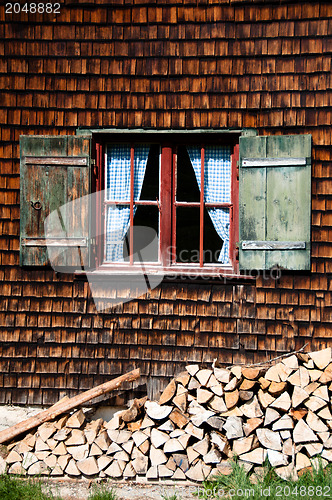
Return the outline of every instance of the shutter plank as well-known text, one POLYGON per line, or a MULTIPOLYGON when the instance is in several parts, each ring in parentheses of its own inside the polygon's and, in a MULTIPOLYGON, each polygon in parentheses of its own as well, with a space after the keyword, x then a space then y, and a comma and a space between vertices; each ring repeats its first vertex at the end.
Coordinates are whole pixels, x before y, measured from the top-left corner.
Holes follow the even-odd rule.
MULTIPOLYGON (((281 263, 285 269, 308 269, 308 252, 310 252, 310 220, 311 198, 309 179, 307 173, 307 166, 302 167, 274 168, 267 168, 267 212, 266 239, 270 240, 274 239, 280 241, 286 240, 295 242, 300 241, 305 241, 307 250, 292 250, 266 251, 266 266, 268 269, 281 263)), ((309 270, 310 268, 310 258, 309 260, 309 270)))
MULTIPOLYGON (((265 232, 266 234, 265 222, 266 218, 265 213, 266 202, 265 198, 266 186, 266 168, 253 168, 247 167, 244 173, 240 167, 239 184, 239 214, 240 218, 239 231, 239 235, 240 241, 247 240, 265 240, 265 232)), ((265 158, 266 152, 266 137, 240 137, 240 166, 242 163, 242 158, 265 158)), ((258 252, 254 250, 246 250, 245 255, 240 244, 239 255, 240 269, 262 269, 265 265, 265 256, 264 252, 258 252)))
POLYGON ((303 157, 307 157, 311 158, 311 135, 289 135, 287 136, 267 136, 266 157, 279 157, 292 158, 303 157))

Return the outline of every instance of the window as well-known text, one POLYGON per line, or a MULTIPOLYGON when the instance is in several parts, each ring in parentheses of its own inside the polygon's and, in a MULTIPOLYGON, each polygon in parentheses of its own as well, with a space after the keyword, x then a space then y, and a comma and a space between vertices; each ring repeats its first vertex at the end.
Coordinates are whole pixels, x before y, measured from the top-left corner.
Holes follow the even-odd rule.
POLYGON ((93 269, 133 271, 139 265, 149 266, 157 273, 159 268, 168 273, 196 273, 205 275, 235 274, 239 270, 268 269, 277 266, 285 269, 310 270, 311 170, 311 135, 261 136, 233 131, 109 131, 95 129, 76 136, 24 136, 20 138, 21 160, 21 198, 20 263, 24 266, 48 265, 51 251, 58 264, 71 269, 93 269), (54 213, 52 224, 47 222, 54 213))
POLYGON ((96 213, 102 214, 98 226, 104 228, 104 238, 100 243, 103 247, 98 256, 98 265, 110 269, 128 269, 143 265, 166 269, 172 272, 186 272, 213 273, 228 270, 234 270, 235 258, 237 199, 237 166, 235 155, 239 149, 235 144, 239 137, 221 137, 215 140, 205 137, 194 143, 193 138, 167 137, 167 142, 160 136, 158 142, 137 142, 133 136, 131 142, 110 141, 107 137, 96 145, 97 151, 101 150, 102 154, 97 154, 97 177, 105 180, 98 185, 102 192, 96 213), (156 237, 155 245, 151 245, 151 234, 143 229, 152 229, 156 237))

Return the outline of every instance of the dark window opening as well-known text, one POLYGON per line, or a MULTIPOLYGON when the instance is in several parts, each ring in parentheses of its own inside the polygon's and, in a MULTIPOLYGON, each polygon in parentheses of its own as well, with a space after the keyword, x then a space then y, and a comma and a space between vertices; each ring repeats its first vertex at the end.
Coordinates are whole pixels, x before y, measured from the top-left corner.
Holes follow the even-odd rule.
MULTIPOLYGON (((134 262, 158 262, 159 258, 158 252, 159 246, 158 241, 155 237, 156 233, 159 238, 159 212, 157 207, 153 206, 146 206, 142 205, 137 207, 134 219, 133 242, 133 258, 134 262)), ((130 230, 128 230, 124 240, 123 253, 125 261, 129 262, 130 236, 130 230)))
POLYGON ((192 165, 189 156, 185 147, 183 146, 179 146, 177 152, 177 180, 176 201, 199 202, 200 198, 200 192, 192 165))
MULTIPOLYGON (((179 263, 199 263, 199 233, 200 229, 199 222, 199 207, 190 207, 186 208, 180 207, 177 210, 176 239, 177 244, 176 253, 176 261, 179 263)), ((204 264, 209 264, 218 263, 219 254, 223 244, 214 227, 210 217, 206 209, 204 211, 204 256, 203 260, 204 264)))
POLYGON ((160 149, 159 145, 151 145, 147 162, 144 179, 141 193, 140 200, 145 200, 156 201, 156 199, 159 199, 159 153, 160 149))

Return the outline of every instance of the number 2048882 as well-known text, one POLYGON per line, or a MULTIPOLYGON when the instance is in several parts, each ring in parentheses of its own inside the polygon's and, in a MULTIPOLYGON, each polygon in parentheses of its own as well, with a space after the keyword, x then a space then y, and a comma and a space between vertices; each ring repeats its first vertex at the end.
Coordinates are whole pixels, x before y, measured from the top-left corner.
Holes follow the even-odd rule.
POLYGON ((21 4, 17 2, 9 2, 5 4, 5 14, 18 14, 22 12, 24 13, 37 14, 60 14, 60 3, 27 3, 21 4))

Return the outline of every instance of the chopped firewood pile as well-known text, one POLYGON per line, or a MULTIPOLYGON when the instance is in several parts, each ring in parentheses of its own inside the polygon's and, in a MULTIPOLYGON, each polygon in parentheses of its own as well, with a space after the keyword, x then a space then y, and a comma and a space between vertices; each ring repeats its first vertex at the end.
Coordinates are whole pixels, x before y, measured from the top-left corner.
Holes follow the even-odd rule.
POLYGON ((226 369, 214 363, 211 369, 201 368, 197 365, 190 365, 167 385, 158 402, 150 401, 145 398, 135 401, 129 409, 118 413, 108 422, 101 419, 88 422, 82 410, 60 416, 39 426, 34 433, 27 434, 22 440, 10 443, 7 457, 0 460, 0 470, 15 474, 85 477, 136 478, 142 475, 151 480, 164 479, 202 481, 216 473, 229 474, 231 470, 229 459, 235 455, 249 472, 261 466, 267 458, 280 477, 295 479, 302 470, 315 465, 320 459, 324 465, 332 461, 332 420, 331 407, 332 377, 332 353, 329 349, 308 353, 299 352, 283 358, 273 366, 233 366, 226 369))

